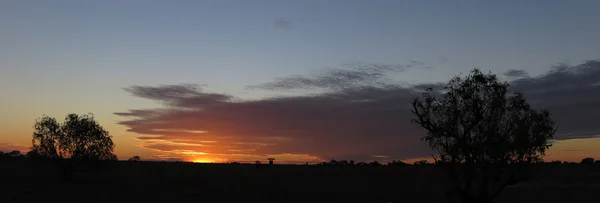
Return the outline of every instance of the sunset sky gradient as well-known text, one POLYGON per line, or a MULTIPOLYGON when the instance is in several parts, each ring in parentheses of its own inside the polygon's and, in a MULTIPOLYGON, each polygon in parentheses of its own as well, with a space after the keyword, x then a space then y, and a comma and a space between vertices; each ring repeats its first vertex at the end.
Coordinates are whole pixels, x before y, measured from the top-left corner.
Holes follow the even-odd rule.
POLYGON ((28 151, 34 120, 44 114, 62 119, 69 113, 94 113, 96 118, 114 137, 117 155, 124 160, 136 154, 147 160, 226 161, 266 161, 266 157, 275 157, 278 161, 300 163, 332 159, 377 160, 410 160, 428 157, 431 152, 419 139, 423 131, 410 122, 409 101, 424 87, 448 81, 451 77, 478 68, 498 74, 501 79, 510 81, 514 90, 523 91, 534 106, 549 109, 560 126, 557 138, 546 159, 576 161, 589 156, 600 159, 600 61, 600 40, 600 1, 588 0, 507 1, 497 2, 469 1, 400 1, 390 0, 368 1, 351 0, 255 1, 165 1, 143 0, 73 1, 0 1, 0 147, 0 152, 16 149, 28 151))

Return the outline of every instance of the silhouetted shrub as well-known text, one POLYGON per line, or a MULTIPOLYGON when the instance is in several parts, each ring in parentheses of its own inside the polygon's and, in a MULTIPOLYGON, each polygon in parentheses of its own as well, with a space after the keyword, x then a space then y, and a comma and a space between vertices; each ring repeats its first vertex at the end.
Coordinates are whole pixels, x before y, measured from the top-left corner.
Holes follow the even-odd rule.
POLYGON ((355 164, 354 160, 350 160, 348 163, 349 166, 354 166, 355 164))
POLYGON ((332 160, 327 164, 329 165, 336 166, 341 165, 334 159, 332 160))
POLYGON ((368 164, 364 162, 360 162, 355 165, 360 166, 364 166, 368 165, 368 164))
POLYGON ((378 161, 374 161, 372 162, 371 162, 367 165, 374 166, 381 166, 381 165, 378 161))
POLYGON ((345 166, 349 165, 349 162, 346 160, 341 160, 340 162, 339 160, 339 165, 345 166))
POLYGON ((1 152, 0 150, 0 158, 13 159, 21 159, 26 157, 18 150, 13 150, 9 152, 1 152))
POLYGON ((136 155, 137 156, 134 156, 128 159, 128 161, 137 162, 141 161, 141 158, 140 157, 136 155))
POLYGON ((334 159, 328 162, 323 162, 319 165, 336 166, 351 166, 355 165, 354 161, 352 160, 348 161, 346 160, 342 160, 338 161, 334 159))
POLYGON ((390 166, 406 166, 410 165, 410 164, 400 161, 394 161, 396 160, 393 161, 388 163, 387 165, 390 166))
POLYGON ((419 160, 421 161, 416 161, 412 164, 415 165, 429 165, 430 163, 426 160, 419 160))
POLYGON ((13 150, 5 154, 5 156, 12 157, 17 157, 22 155, 20 151, 18 150, 13 150))
POLYGON ((583 164, 593 164, 595 161, 595 159, 591 157, 587 157, 587 158, 582 159, 580 163, 583 164))

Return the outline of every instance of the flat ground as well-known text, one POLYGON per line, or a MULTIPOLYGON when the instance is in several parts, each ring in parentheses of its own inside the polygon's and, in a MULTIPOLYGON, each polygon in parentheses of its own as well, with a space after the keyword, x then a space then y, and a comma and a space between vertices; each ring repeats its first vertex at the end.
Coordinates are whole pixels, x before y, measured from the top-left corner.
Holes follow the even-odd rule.
MULTIPOLYGON (((74 180, 70 182, 60 181, 59 173, 53 165, 25 160, 7 162, 0 162, 0 203, 11 202, 103 202, 158 202, 162 203, 181 202, 369 202, 377 203, 398 202, 446 202, 442 182, 442 177, 433 166, 381 167, 368 166, 360 167, 328 167, 279 165, 258 167, 254 165, 201 164, 152 162, 117 162, 93 172, 77 173, 74 180)), ((525 203, 538 202, 548 203, 583 202, 598 202, 600 190, 600 164, 585 165, 573 164, 558 165, 547 164, 536 167, 537 179, 509 188, 497 202, 525 203)))

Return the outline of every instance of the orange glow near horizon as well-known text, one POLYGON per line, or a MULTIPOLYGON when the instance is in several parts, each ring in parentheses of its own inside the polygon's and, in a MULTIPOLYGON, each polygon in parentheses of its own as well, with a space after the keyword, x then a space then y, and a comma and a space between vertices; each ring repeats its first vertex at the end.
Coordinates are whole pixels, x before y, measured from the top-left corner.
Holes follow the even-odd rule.
POLYGON ((195 159, 191 162, 198 163, 214 163, 215 161, 211 159, 203 158, 198 158, 200 159, 195 159))
MULTIPOLYGON (((165 141, 168 145, 173 145, 175 149, 160 150, 154 149, 146 149, 144 144, 134 144, 128 145, 128 143, 118 145, 115 152, 121 160, 125 160, 131 156, 138 155, 143 159, 152 160, 180 160, 188 162, 201 163, 225 163, 229 162, 252 163, 259 161, 263 163, 267 162, 267 157, 271 157, 276 158, 276 163, 281 164, 292 164, 316 163, 330 160, 321 158, 317 156, 306 154, 276 154, 260 155, 249 153, 242 153, 238 154, 224 153, 224 150, 218 150, 218 145, 213 146, 200 149, 192 148, 198 143, 187 144, 183 144, 165 141), (135 151, 136 147, 148 151, 135 151)), ((600 159, 600 147, 600 138, 586 138, 584 139, 577 139, 559 140, 553 141, 553 145, 546 153, 544 160, 549 162, 554 160, 573 162, 580 162, 583 158, 590 157, 596 159, 600 159)), ((14 150, 20 150, 23 154, 30 150, 27 141, 15 142, 0 140, 0 151, 6 152, 14 150)), ((426 160, 433 163, 433 159, 429 156, 406 159, 401 160, 410 164, 420 160, 426 160)), ((7 134, 0 131, 0 138, 7 134)), ((222 144, 228 144, 225 142, 219 142, 222 144)), ((380 154, 376 157, 383 157, 380 154)))

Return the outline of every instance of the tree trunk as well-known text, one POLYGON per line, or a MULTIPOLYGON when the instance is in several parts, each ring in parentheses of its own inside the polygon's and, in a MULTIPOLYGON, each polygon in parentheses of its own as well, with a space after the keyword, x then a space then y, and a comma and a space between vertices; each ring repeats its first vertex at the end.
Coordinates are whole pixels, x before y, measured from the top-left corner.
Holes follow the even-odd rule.
POLYGON ((493 203, 493 200, 495 199, 488 197, 484 197, 486 198, 482 198, 476 203, 493 203))
POLYGON ((58 160, 57 164, 58 163, 60 171, 61 172, 63 181, 71 181, 73 178, 73 165, 71 160, 61 159, 63 160, 58 160))

